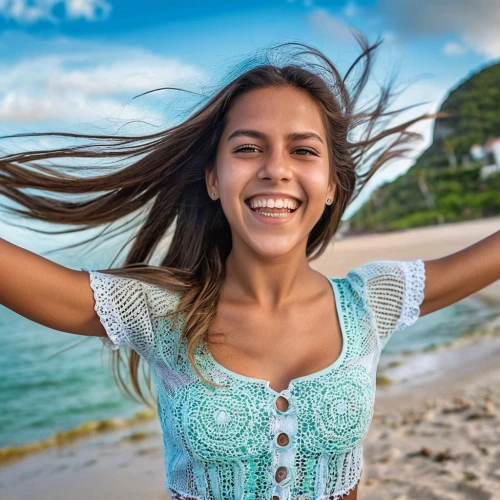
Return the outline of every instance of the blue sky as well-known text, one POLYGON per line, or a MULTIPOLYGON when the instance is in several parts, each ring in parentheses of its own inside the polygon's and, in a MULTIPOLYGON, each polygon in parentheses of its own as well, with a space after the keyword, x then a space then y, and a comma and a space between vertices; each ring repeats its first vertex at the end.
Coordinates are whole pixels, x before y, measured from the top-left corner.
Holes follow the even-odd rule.
MULTIPOLYGON (((449 91, 464 79, 500 58, 500 38, 497 34, 500 18, 497 0, 378 0, 351 2, 309 0, 203 1, 187 0, 179 1, 47 0, 0 0, 0 135, 41 131, 110 132, 132 119, 148 122, 127 127, 126 132, 146 133, 171 124, 173 108, 185 94, 157 92, 141 99, 131 100, 137 94, 166 85, 202 91, 205 85, 216 83, 234 63, 258 49, 288 41, 299 41, 314 45, 345 71, 360 51, 347 26, 362 30, 371 42, 382 36, 385 40, 378 52, 373 81, 367 89, 367 97, 396 70, 398 84, 408 89, 393 103, 396 108, 425 101, 429 103, 404 114, 401 119, 437 109, 449 91)), ((345 220, 366 198, 370 189, 405 172, 413 164, 410 159, 390 163, 372 179, 369 191, 346 213, 345 220)), ((4 140, 1 150, 11 152, 22 148, 49 147, 56 145, 53 140, 4 140)), ((414 129, 424 134, 424 140, 415 146, 413 158, 429 144, 433 123, 427 122, 414 129)))

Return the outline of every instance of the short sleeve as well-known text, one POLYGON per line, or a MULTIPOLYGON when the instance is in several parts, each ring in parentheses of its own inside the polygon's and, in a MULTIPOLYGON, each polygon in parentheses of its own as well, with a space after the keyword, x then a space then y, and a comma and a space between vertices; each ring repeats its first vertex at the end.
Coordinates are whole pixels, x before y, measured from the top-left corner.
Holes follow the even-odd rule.
POLYGON ((358 268, 350 271, 347 276, 353 287, 364 299, 368 308, 372 311, 375 328, 378 333, 381 351, 394 333, 402 330, 416 322, 420 314, 420 306, 424 300, 425 277, 425 265, 421 259, 411 261, 382 260, 369 262, 358 268))
POLYGON ((106 332, 107 337, 100 337, 106 347, 114 351, 122 345, 133 349, 148 361, 152 361, 157 350, 158 343, 155 318, 163 315, 174 310, 179 298, 179 292, 174 292, 158 285, 154 285, 140 280, 95 271, 85 268, 80 268, 89 273, 90 285, 93 291, 95 303, 94 307, 106 332))

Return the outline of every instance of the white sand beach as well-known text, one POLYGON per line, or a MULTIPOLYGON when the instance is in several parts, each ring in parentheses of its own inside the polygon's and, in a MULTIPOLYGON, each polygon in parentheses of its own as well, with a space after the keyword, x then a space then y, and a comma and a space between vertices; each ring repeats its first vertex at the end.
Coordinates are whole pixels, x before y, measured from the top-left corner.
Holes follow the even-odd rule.
MULTIPOLYGON (((390 368, 388 374, 398 382, 377 388, 374 420, 364 447, 364 468, 358 494, 359 500, 450 499, 500 499, 500 316, 480 335, 459 341, 451 347, 429 351, 402 365, 390 368), (415 381, 411 377, 417 370, 416 362, 419 369, 428 368, 427 375, 415 381)), ((34 453, 0 466, 0 499, 7 500, 35 498, 83 500, 89 499, 164 499, 169 497, 163 490, 164 472, 160 426, 156 419, 78 440, 71 444, 34 453)), ((500 229, 500 216, 490 219, 409 230, 402 232, 352 237, 334 242, 321 258, 311 263, 314 268, 329 276, 342 277, 351 269, 371 260, 393 259, 404 260, 438 258, 466 247, 500 229)), ((500 281, 476 294, 478 299, 500 305, 500 281)))

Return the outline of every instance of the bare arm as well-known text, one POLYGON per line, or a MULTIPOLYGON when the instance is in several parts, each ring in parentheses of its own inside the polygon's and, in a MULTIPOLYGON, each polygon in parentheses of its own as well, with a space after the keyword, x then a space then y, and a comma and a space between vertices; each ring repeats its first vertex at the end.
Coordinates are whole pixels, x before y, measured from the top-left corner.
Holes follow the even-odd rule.
POLYGON ((105 331, 94 308, 94 299, 92 290, 90 286, 88 273, 69 269, 0 238, 0 304, 31 320, 56 330, 76 334, 96 336, 107 336, 105 331))
POLYGON ((425 297, 420 309, 422 316, 441 309, 467 297, 500 279, 500 231, 497 232, 482 240, 460 251, 441 258, 425 262, 426 274, 425 297))

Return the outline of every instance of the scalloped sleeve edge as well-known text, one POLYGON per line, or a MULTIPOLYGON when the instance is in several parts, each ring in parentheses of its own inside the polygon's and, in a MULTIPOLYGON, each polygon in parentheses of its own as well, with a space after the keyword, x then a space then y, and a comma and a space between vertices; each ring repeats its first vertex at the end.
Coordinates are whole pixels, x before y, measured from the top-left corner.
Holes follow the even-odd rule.
POLYGON ((100 336, 98 337, 107 348, 113 351, 119 350, 120 346, 117 337, 112 333, 118 331, 124 327, 116 319, 116 317, 113 313, 110 303, 98 299, 97 290, 97 285, 100 279, 98 272, 82 266, 81 270, 88 272, 90 284, 94 297, 94 309, 98 315, 101 323, 104 326, 107 336, 100 336))
POLYGON ((426 280, 425 265, 422 259, 418 259, 413 261, 404 261, 405 285, 405 289, 402 310, 394 331, 398 331, 410 326, 416 322, 420 315, 420 307, 424 299, 425 281, 426 280))

